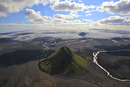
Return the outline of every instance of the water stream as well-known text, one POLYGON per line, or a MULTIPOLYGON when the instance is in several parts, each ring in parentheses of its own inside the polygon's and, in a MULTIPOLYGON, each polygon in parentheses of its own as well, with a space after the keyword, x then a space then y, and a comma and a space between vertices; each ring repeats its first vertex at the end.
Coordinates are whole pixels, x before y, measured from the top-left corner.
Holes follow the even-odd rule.
POLYGON ((98 58, 97 57, 99 53, 104 52, 112 52, 125 51, 130 51, 130 49, 122 49, 124 50, 119 50, 107 51, 98 51, 93 53, 93 62, 104 71, 108 74, 107 75, 113 79, 124 82, 126 81, 130 81, 129 79, 121 79, 114 77, 104 68, 99 64, 97 60, 98 58))

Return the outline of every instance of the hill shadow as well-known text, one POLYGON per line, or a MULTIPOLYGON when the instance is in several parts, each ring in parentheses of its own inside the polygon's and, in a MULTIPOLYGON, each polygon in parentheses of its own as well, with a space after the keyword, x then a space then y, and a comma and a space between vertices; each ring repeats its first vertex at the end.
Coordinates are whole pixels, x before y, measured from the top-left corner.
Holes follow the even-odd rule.
POLYGON ((0 43, 4 43, 11 42, 15 42, 17 41, 10 39, 12 38, 0 38, 0 43))
MULTIPOLYGON (((39 60, 42 56, 42 58, 45 56, 42 52, 41 50, 18 50, 13 52, 7 53, 3 53, 5 54, 0 55, 0 66, 3 67, 7 67, 13 65, 17 65, 25 63, 31 61, 39 60)), ((53 50, 49 50, 47 54, 47 56, 54 52, 53 50)))

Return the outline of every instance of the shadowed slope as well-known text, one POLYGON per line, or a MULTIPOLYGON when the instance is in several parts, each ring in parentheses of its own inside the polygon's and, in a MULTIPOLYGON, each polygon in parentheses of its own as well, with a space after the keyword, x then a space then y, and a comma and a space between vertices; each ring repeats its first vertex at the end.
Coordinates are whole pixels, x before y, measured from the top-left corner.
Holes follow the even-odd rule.
POLYGON ((48 57, 46 58, 44 58, 39 61, 39 65, 40 69, 44 71, 53 75, 54 74, 61 75, 70 76, 74 76, 83 74, 89 71, 88 66, 86 60, 85 60, 79 56, 71 52, 71 50, 67 47, 62 47, 60 50, 54 53, 48 57))

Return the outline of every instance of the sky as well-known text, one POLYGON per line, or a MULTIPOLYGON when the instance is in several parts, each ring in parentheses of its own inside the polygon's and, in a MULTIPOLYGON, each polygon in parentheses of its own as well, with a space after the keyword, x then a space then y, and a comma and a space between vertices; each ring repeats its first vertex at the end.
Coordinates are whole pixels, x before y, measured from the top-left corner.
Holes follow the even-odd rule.
POLYGON ((130 0, 0 0, 0 33, 7 32, 17 31, 28 30, 40 30, 38 29, 49 31, 56 31, 54 30, 58 29, 61 31, 67 31, 72 30, 76 31, 94 29, 104 29, 121 30, 125 30, 130 31, 130 0))

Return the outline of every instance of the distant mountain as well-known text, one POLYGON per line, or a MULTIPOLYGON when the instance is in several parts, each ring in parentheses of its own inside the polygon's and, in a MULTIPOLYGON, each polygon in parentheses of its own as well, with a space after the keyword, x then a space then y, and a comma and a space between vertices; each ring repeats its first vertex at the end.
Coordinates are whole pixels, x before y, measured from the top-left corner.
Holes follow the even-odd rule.
POLYGON ((88 34, 86 32, 82 32, 78 34, 81 36, 86 36, 88 34))
POLYGON ((39 68, 44 71, 52 75, 56 74, 56 75, 71 76, 75 76, 83 74, 89 71, 88 65, 86 60, 85 60, 81 57, 71 52, 71 50, 67 47, 64 47, 60 48, 60 50, 54 53, 48 57, 44 58, 40 60, 39 61, 39 68))

